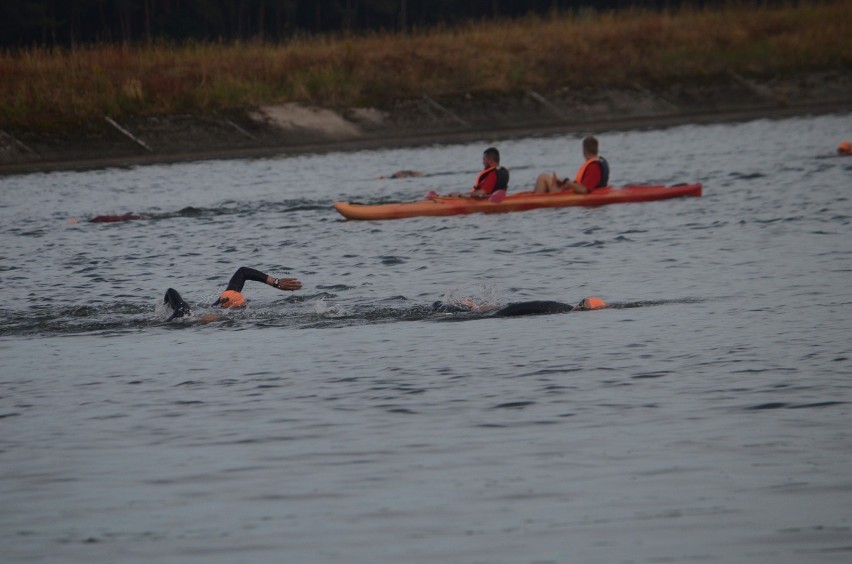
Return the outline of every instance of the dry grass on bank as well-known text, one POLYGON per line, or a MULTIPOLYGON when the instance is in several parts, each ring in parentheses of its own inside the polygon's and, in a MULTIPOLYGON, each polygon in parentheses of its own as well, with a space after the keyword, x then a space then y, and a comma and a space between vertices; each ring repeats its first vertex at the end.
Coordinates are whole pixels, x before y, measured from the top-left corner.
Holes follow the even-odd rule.
POLYGON ((688 10, 664 14, 635 10, 537 18, 472 25, 460 29, 423 31, 408 35, 384 34, 346 38, 312 38, 279 43, 156 45, 127 48, 105 45, 62 51, 39 49, 0 53, 0 129, 49 131, 103 123, 103 117, 223 112, 282 102, 298 102, 328 107, 382 106, 394 100, 417 97, 425 92, 433 96, 464 93, 497 94, 575 86, 618 87, 640 82, 646 85, 713 79, 734 72, 755 77, 828 69, 847 71, 852 67, 852 0, 843 0, 778 8, 729 8, 722 10, 688 10))

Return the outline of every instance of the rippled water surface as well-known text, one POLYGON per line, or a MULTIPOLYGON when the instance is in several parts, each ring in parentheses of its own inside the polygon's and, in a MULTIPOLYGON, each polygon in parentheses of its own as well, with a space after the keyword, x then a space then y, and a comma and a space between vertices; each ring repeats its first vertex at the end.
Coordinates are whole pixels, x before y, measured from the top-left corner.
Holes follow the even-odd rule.
POLYGON ((346 222, 330 206, 335 198, 380 203, 465 188, 473 182, 484 147, 496 142, 516 190, 530 186, 540 170, 572 175, 581 161, 579 137, 565 136, 420 148, 0 177, 0 355, 0 540, 6 562, 846 562, 852 559, 852 365, 852 228, 852 159, 833 155, 837 142, 852 136, 852 114, 600 134, 615 184, 702 182, 705 196, 652 203, 379 222, 346 222), (601 311, 515 318, 432 314, 430 303, 468 298, 495 305, 540 298, 575 303, 592 294, 614 305, 601 311), (304 281, 303 290, 290 294, 248 282, 249 307, 209 322, 209 304, 241 264, 304 281), (168 323, 159 301, 170 286, 195 307, 191 318, 168 323), (96 214, 142 213, 152 219, 110 224, 88 223, 96 214), (421 178, 378 179, 400 169, 422 170, 421 178))

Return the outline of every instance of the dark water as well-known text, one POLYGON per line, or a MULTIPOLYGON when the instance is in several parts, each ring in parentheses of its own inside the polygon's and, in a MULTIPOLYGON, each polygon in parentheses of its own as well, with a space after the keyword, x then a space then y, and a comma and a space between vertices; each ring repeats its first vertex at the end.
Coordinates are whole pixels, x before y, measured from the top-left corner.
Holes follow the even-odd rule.
MULTIPOLYGON (((344 222, 330 208, 334 198, 373 202, 417 198, 429 190, 459 190, 471 184, 488 141, 468 145, 18 176, 0 179, 2 305, 0 309, 0 541, 4 562, 848 562, 852 557, 852 362, 852 202, 852 159, 833 156, 838 141, 852 137, 852 113, 829 116, 600 135, 615 184, 702 182, 705 197, 639 204, 385 222, 344 222), (470 298, 493 305, 543 298, 574 303, 594 294, 617 306, 603 311, 506 319, 431 314, 429 303, 470 298), (304 290, 291 294, 249 282, 250 307, 208 324, 200 319, 234 270, 241 264, 302 279, 304 290), (197 310, 189 320, 166 324, 158 303, 167 287, 176 287, 197 310), (150 215, 150 220, 113 224, 86 223, 93 215, 130 212, 150 215), (421 179, 377 180, 399 169, 423 170, 421 179)), ((581 161, 578 137, 555 137, 498 142, 517 190, 544 169, 572 175, 581 161)))

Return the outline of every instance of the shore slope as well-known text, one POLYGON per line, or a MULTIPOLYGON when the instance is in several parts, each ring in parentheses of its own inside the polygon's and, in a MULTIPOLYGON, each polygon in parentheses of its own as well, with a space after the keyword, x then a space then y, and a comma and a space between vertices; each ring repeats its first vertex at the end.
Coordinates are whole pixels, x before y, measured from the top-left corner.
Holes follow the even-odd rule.
MULTIPOLYGON (((852 110, 852 76, 837 72, 821 72, 756 82, 732 74, 727 81, 702 84, 676 84, 656 90, 637 84, 629 89, 537 91, 530 90, 514 96, 450 96, 436 99, 428 97, 401 101, 386 109, 358 108, 335 110, 290 103, 213 116, 185 115, 128 119, 121 123, 109 119, 110 126, 97 134, 38 134, 14 136, 0 131, 0 174, 6 174, 220 158, 254 157, 271 155, 471 141, 477 139, 496 141, 515 137, 573 132, 600 134, 608 130, 669 126, 674 124, 729 121, 852 110)), ((833 146, 839 140, 826 140, 833 146)))

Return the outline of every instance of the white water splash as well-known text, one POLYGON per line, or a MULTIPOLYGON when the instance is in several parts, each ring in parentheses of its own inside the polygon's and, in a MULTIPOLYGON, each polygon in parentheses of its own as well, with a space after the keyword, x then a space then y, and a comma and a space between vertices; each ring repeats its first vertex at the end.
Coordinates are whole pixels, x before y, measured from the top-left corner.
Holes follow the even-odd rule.
POLYGON ((334 318, 345 317, 353 314, 352 313, 339 304, 327 304, 323 298, 320 298, 314 305, 314 309, 315 313, 324 317, 334 318))
POLYGON ((501 292, 495 286, 484 286, 482 285, 475 288, 454 288, 447 291, 441 299, 441 304, 463 308, 468 308, 472 311, 477 312, 485 312, 500 308, 504 300, 501 296, 501 292))

